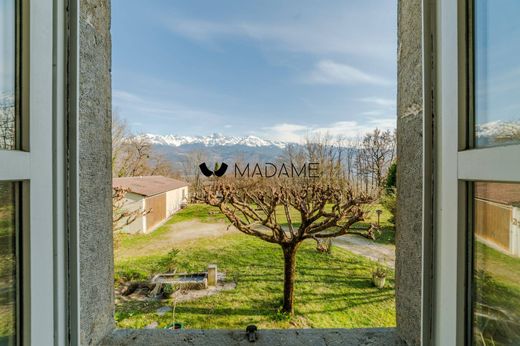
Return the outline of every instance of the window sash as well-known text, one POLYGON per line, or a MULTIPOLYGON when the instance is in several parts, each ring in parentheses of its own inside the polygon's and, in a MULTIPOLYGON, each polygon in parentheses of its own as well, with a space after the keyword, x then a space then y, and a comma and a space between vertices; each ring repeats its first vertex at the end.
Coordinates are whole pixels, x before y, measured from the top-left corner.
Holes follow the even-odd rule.
POLYGON ((471 259, 469 242, 471 238, 471 222, 470 218, 472 205, 470 198, 473 185, 467 182, 478 180, 504 182, 520 182, 520 145, 473 149, 473 120, 469 115, 473 113, 473 69, 471 53, 472 43, 469 39, 473 29, 467 24, 470 19, 472 0, 441 0, 437 2, 436 33, 436 118, 437 124, 436 145, 435 230, 435 270, 434 325, 433 341, 436 345, 457 344, 465 344, 470 336, 468 329, 472 311, 467 293, 471 280, 467 269, 471 259))
POLYGON ((59 29, 55 28, 57 15, 56 8, 63 6, 63 1, 18 0, 17 4, 21 10, 21 14, 17 20, 17 26, 22 30, 17 50, 19 65, 24 66, 17 75, 17 93, 22 96, 18 100, 20 123, 18 138, 20 137, 19 150, 0 150, 0 180, 21 181, 21 219, 22 259, 23 267, 21 272, 22 288, 20 293, 22 305, 21 316, 22 334, 17 335, 18 340, 26 344, 34 343, 48 345, 56 343, 55 335, 63 307, 58 305, 57 287, 64 279, 56 275, 55 268, 62 267, 64 263, 58 264, 56 259, 62 259, 64 250, 56 248, 56 241, 62 235, 63 225, 57 224, 57 215, 63 216, 63 212, 57 214, 56 205, 62 199, 60 185, 63 169, 58 169, 57 163, 61 148, 57 145, 64 136, 55 129, 63 117, 63 109, 56 108, 63 100, 63 94, 57 88, 62 82, 58 73, 63 60, 55 49, 57 33, 63 32, 64 25, 59 29))

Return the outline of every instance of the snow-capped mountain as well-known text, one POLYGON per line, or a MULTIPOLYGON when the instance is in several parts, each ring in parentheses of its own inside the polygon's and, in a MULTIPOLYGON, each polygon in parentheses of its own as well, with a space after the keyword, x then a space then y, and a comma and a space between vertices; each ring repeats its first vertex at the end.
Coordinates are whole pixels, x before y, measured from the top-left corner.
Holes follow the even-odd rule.
POLYGON ((492 145, 507 144, 511 142, 517 142, 520 138, 520 121, 494 121, 486 123, 477 125, 476 130, 476 134, 477 140, 479 144, 488 145, 492 145))
POLYGON ((140 136, 145 138, 153 144, 177 147, 185 145, 191 145, 195 144, 202 145, 206 147, 223 146, 235 146, 260 147, 267 147, 274 146, 282 149, 286 147, 287 143, 283 142, 267 140, 252 135, 244 137, 228 136, 221 134, 215 133, 208 136, 188 136, 166 135, 145 134, 140 136))

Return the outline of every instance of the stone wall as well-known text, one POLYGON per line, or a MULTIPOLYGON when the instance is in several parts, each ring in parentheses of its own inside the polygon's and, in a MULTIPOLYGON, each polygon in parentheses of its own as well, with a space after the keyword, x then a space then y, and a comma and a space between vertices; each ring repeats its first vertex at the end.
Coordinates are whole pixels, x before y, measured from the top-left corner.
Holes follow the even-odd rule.
POLYGON ((79 117, 78 121, 79 163, 79 222, 80 262, 80 341, 82 345, 99 344, 102 338, 114 328, 113 267, 112 231, 111 180, 111 49, 110 26, 110 0, 79 0, 80 19, 79 28, 79 117))
POLYGON ((384 346, 401 344, 393 328, 384 329, 318 329, 260 330, 257 334, 258 338, 256 342, 252 343, 247 340, 245 331, 201 330, 185 330, 181 331, 165 330, 118 330, 105 340, 103 344, 115 346, 184 345, 216 346, 221 345, 241 345, 270 346, 280 345, 289 346, 321 346, 344 345, 384 346))
POLYGON ((422 268, 423 212, 423 100, 422 85, 423 81, 422 64, 422 13, 421 0, 399 0, 398 5, 398 86, 397 109, 398 116, 397 127, 397 155, 398 159, 397 174, 397 192, 398 190, 396 225, 396 301, 398 334, 410 345, 419 345, 421 341, 421 307, 422 297, 421 290, 422 268))

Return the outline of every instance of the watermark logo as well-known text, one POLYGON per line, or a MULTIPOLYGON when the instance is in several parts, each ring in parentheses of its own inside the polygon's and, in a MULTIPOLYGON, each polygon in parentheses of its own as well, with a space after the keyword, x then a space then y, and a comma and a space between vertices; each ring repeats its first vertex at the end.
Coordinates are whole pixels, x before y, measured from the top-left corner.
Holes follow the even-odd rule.
POLYGON ((215 169, 214 171, 210 170, 207 166, 205 162, 201 164, 200 163, 199 167, 203 175, 207 177, 214 175, 218 177, 220 177, 224 175, 228 167, 229 166, 225 163, 223 161, 221 165, 216 164, 215 169))
MULTIPOLYGON (((237 163, 234 164, 234 174, 235 178, 242 177, 253 178, 257 177, 264 178, 278 178, 282 177, 293 178, 301 177, 308 178, 319 178, 320 174, 319 163, 313 162, 304 163, 300 165, 297 165, 293 163, 283 163, 280 165, 268 162, 263 164, 249 164, 241 165, 237 163)), ((199 167, 203 175, 210 177, 213 175, 220 177, 226 173, 228 166, 225 162, 220 165, 216 164, 213 171, 209 169, 205 163, 200 164, 199 167)))

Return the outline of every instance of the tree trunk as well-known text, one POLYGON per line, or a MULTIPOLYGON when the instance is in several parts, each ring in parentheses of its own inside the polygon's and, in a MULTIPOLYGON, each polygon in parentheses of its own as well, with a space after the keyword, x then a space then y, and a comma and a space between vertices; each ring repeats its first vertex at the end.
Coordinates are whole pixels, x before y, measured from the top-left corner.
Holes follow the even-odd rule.
POLYGON ((283 252, 284 256, 284 289, 283 308, 283 312, 288 313, 292 315, 294 312, 294 281, 295 277, 296 257, 295 258, 296 253, 299 243, 295 244, 287 245, 282 245, 283 252))

